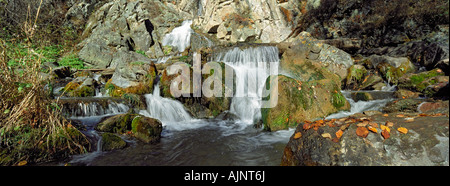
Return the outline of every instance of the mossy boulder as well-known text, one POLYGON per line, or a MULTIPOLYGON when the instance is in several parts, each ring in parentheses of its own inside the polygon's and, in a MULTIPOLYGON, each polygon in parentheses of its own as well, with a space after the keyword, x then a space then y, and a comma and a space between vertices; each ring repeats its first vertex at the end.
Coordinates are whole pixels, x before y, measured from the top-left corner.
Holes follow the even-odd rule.
POLYGON ((448 83, 449 79, 442 70, 437 68, 433 70, 419 73, 417 74, 407 74, 400 78, 398 87, 408 90, 419 92, 423 95, 428 97, 432 97, 442 89, 446 86, 448 87, 448 83))
POLYGON ((134 114, 126 113, 128 114, 121 114, 107 118, 101 121, 95 128, 98 131, 102 132, 117 133, 121 134, 126 133, 126 132, 131 130, 131 123, 133 119, 138 115, 134 114))
POLYGON ((102 136, 102 140, 101 142, 102 146, 102 151, 110 151, 118 149, 122 149, 126 147, 126 142, 121 138, 115 134, 111 133, 103 133, 102 136))
POLYGON ((408 58, 404 57, 399 57, 395 58, 395 57, 384 56, 372 55, 365 60, 365 64, 371 68, 376 69, 379 74, 387 81, 393 84, 398 84, 399 78, 408 73, 412 73, 415 72, 416 68, 414 65, 408 58))
MULTIPOLYGON (((204 93, 200 91, 201 97, 195 97, 194 91, 199 89, 203 91, 202 87, 193 87, 194 85, 193 79, 194 73, 194 67, 186 63, 185 63, 188 68, 189 66, 189 76, 184 76, 181 71, 175 74, 169 75, 167 68, 162 73, 160 81, 160 88, 161 96, 168 98, 175 99, 183 103, 186 109, 190 114, 196 118, 213 118, 217 116, 221 113, 230 109, 230 105, 233 98, 225 95, 234 95, 234 92, 229 92, 234 90, 226 84, 226 68, 229 70, 233 70, 232 67, 228 66, 222 62, 213 62, 219 65, 222 73, 220 77, 215 75, 214 69, 211 69, 210 74, 203 74, 199 75, 203 87, 205 82, 206 84, 206 80, 210 80, 211 82, 220 82, 223 84, 220 84, 222 91, 220 96, 212 95, 214 96, 208 97, 204 96, 204 93), (185 84, 184 87, 182 83, 178 83, 178 90, 182 90, 184 92, 189 96, 182 96, 175 98, 170 89, 171 84, 175 80, 180 80, 186 82, 190 82, 190 84, 185 84)), ((234 70, 233 72, 233 87, 235 87, 235 75, 234 70)), ((206 63, 202 62, 202 65, 200 70, 204 68, 206 63)), ((216 86, 212 83, 210 89, 213 90, 214 86, 216 86)))
MULTIPOLYGON (((287 129, 290 127, 294 127, 299 123, 308 120, 313 120, 318 118, 322 118, 328 115, 342 110, 346 110, 350 109, 350 105, 340 91, 340 85, 331 79, 324 79, 305 82, 282 75, 275 75, 269 77, 266 81, 266 89, 275 85, 274 82, 278 81, 278 101, 275 107, 271 108, 262 108, 261 111, 265 130, 272 131, 287 129)), ((270 97, 267 97, 262 100, 270 100, 270 97)), ((276 88, 271 89, 275 90, 276 88)))
POLYGON ((151 118, 146 117, 141 115, 126 113, 128 114, 122 114, 118 115, 105 119, 98 124, 95 129, 101 132, 113 133, 122 134, 127 133, 127 134, 131 132, 136 138, 146 143, 158 142, 161 136, 162 128, 162 124, 159 120, 151 118))
POLYGON ((156 81, 158 72, 154 63, 148 64, 141 62, 132 62, 132 63, 119 67, 115 72, 112 77, 105 85, 105 90, 107 90, 110 96, 115 97, 121 97, 125 94, 133 94, 142 95, 154 92, 153 91, 154 85, 156 81))
POLYGON ((88 97, 95 96, 95 83, 93 79, 89 77, 80 77, 82 78, 77 78, 67 84, 61 91, 66 93, 63 95, 70 97, 88 97))
POLYGON ((140 116, 136 116, 132 121, 132 131, 136 138, 146 143, 150 143, 159 142, 161 137, 162 128, 162 124, 159 120, 151 118, 140 116))

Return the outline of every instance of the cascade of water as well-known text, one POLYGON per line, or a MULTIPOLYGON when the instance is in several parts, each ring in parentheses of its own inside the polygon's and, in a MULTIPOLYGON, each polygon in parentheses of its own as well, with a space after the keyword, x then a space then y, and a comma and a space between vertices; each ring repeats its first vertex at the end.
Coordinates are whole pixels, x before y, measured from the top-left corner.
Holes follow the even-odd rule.
POLYGON ((125 113, 130 109, 127 105, 120 103, 113 102, 109 102, 108 106, 106 107, 102 106, 100 103, 96 102, 89 102, 85 103, 81 102, 77 104, 77 107, 73 108, 65 108, 64 107, 63 112, 68 114, 72 117, 74 118, 85 117, 90 117, 108 115, 125 113))
POLYGON ((155 86, 153 94, 149 94, 145 95, 146 100, 147 104, 147 109, 140 111, 140 114, 149 117, 153 118, 158 119, 163 122, 173 122, 190 121, 191 117, 186 111, 181 103, 175 100, 164 98, 160 96, 160 92, 159 83, 155 86))
POLYGON ((243 49, 236 47, 225 52, 218 53, 214 56, 212 61, 216 61, 223 62, 230 66, 234 69, 236 76, 236 93, 233 99, 229 110, 239 116, 244 123, 253 123, 261 118, 261 111, 260 113, 263 88, 267 78, 271 75, 277 75, 278 73, 279 60, 278 53, 278 48, 274 46, 260 46, 256 47, 250 47, 243 49), (276 64, 274 67, 270 64, 276 64))
POLYGON ((163 39, 162 41, 162 45, 165 46, 169 45, 172 46, 177 47, 177 48, 179 52, 183 52, 189 45, 190 47, 190 43, 191 33, 192 35, 193 31, 191 28, 192 20, 185 20, 180 27, 174 28, 171 33, 167 34, 163 39))

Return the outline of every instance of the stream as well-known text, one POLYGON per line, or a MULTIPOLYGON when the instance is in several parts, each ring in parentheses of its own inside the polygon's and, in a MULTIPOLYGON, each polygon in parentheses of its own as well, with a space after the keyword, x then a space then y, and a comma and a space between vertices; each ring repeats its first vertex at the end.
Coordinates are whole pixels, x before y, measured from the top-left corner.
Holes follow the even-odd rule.
MULTIPOLYGON (((236 46, 223 49, 214 53, 209 62, 223 62, 233 68, 236 78, 236 92, 233 98, 228 112, 235 116, 234 119, 194 119, 187 112, 182 103, 172 99, 161 97, 159 83, 155 87, 153 93, 145 95, 147 108, 139 111, 139 114, 160 120, 163 125, 162 137, 159 143, 153 144, 146 144, 132 138, 122 137, 127 143, 127 148, 106 152, 101 151, 101 135, 93 128, 104 118, 110 116, 128 112, 131 106, 116 101, 102 94, 97 93, 96 97, 85 99, 72 98, 80 103, 74 105, 78 108, 69 108, 66 112, 72 119, 80 121, 86 128, 85 135, 90 139, 93 146, 93 151, 86 154, 73 156, 68 163, 73 165, 92 166, 177 166, 181 165, 186 166, 275 166, 280 165, 284 149, 295 129, 284 130, 275 132, 268 132, 254 126, 261 118, 261 110, 262 94, 266 79, 271 75, 277 75, 280 60, 277 47, 268 45, 259 45, 243 48, 236 46)), ((392 99, 386 96, 381 99, 369 101, 353 101, 349 92, 343 91, 344 95, 351 104, 351 110, 331 115, 327 118, 334 118, 343 117, 368 110, 378 110, 392 99)), ((182 26, 173 30, 163 41, 163 45, 172 45, 182 52, 189 44, 190 36, 193 32, 190 28, 191 21, 184 21, 182 26)), ((168 58, 158 59, 158 63, 165 63, 168 58)), ((63 165, 67 162, 61 162, 57 165, 63 165)))

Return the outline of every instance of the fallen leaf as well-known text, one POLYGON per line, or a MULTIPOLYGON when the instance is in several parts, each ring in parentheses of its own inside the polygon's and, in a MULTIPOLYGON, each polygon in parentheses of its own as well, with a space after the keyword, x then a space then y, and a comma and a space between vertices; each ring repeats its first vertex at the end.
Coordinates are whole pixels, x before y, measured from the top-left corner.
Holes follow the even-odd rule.
POLYGON ((23 166, 27 164, 27 161, 25 160, 21 161, 18 163, 18 166, 23 166))
POLYGON ((349 126, 349 124, 345 124, 341 126, 340 129, 340 130, 345 131, 349 126))
POLYGON ((388 114, 383 114, 383 117, 388 117, 390 115, 388 114))
POLYGON ((390 133, 386 130, 384 130, 381 132, 381 136, 382 135, 384 139, 388 139, 390 137, 390 133))
POLYGON ((294 139, 298 139, 302 137, 302 136, 301 132, 297 132, 296 134, 295 132, 294 139))
MULTIPOLYGON (((388 121, 385 123, 387 127, 393 127, 394 123, 389 121, 388 121)), ((383 128, 382 130, 384 130, 383 128)))
POLYGON ((380 128, 382 131, 387 130, 389 132, 390 132, 390 128, 384 125, 381 125, 380 128))
POLYGON ((368 129, 373 132, 376 133, 377 133, 377 129, 375 127, 369 126, 368 129))
POLYGON ((417 116, 424 117, 429 116, 427 115, 429 114, 422 113, 417 116))
POLYGON ((401 118, 405 117, 405 115, 401 114, 397 114, 396 117, 400 117, 401 118))
POLYGON ((365 127, 358 127, 356 131, 356 134, 361 137, 366 138, 368 136, 369 132, 367 128, 365 127))
POLYGON ((343 133, 343 131, 342 130, 338 130, 336 133, 336 137, 339 139, 342 137, 343 133))
POLYGON ((305 123, 303 126, 303 130, 309 130, 311 128, 311 124, 309 123, 305 123))
POLYGON ((322 137, 331 139, 332 138, 331 134, 328 133, 324 133, 323 132, 322 137))
POLYGON ((397 129, 400 133, 407 134, 408 133, 408 129, 404 128, 405 127, 401 127, 397 129))
POLYGON ((363 127, 367 126, 368 123, 364 122, 360 123, 358 123, 357 126, 359 127, 363 127))
POLYGON ((336 143, 337 143, 339 142, 339 138, 335 137, 337 138, 333 138, 332 141, 336 143))
POLYGON ((404 118, 405 122, 413 122, 414 120, 414 118, 405 118, 405 120, 404 118))
POLYGON ((380 127, 379 126, 377 123, 373 122, 369 123, 370 126, 376 128, 380 127))

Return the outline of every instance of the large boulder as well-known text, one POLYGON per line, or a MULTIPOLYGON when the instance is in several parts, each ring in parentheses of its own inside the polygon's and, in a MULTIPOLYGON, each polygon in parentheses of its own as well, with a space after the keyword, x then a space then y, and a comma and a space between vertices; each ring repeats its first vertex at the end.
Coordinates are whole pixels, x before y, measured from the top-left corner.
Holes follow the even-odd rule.
MULTIPOLYGON (((342 110, 346 110, 350 109, 350 105, 340 91, 340 84, 330 79, 324 79, 308 81, 301 81, 282 75, 275 76, 270 76, 266 81, 266 87, 275 86, 274 82, 278 82, 278 87, 274 87, 272 90, 278 91, 278 98, 276 106, 272 108, 262 108, 261 111, 265 130, 274 131, 286 129, 290 127, 295 127, 298 123, 309 120, 326 117, 328 115, 342 110)), ((271 96, 274 95, 274 92, 270 92, 271 96)), ((263 90, 263 96, 267 90, 263 90)), ((266 98, 263 100, 268 100, 271 98, 266 98)))
POLYGON ((199 1, 199 4, 197 13, 198 19, 194 20, 194 25, 202 30, 206 33, 214 34, 220 40, 234 43, 239 42, 252 42, 259 41, 264 43, 279 42, 287 38, 291 32, 292 25, 296 23, 295 16, 300 13, 299 6, 300 8, 299 2, 295 1, 273 1, 254 0, 250 1, 199 1))
POLYGON ((303 123, 299 125, 285 148, 282 160, 281 165, 296 166, 410 166, 414 165, 429 166, 449 166, 449 129, 448 110, 446 114, 423 114, 413 113, 409 114, 403 113, 394 113, 386 115, 381 114, 369 115, 358 114, 350 117, 338 119, 317 121, 313 123, 303 123))
POLYGON ((120 97, 126 94, 133 94, 142 95, 154 92, 153 91, 155 82, 157 82, 158 73, 156 67, 154 63, 149 64, 142 62, 133 62, 129 64, 117 67, 111 79, 106 83, 105 87, 111 97, 120 97))
POLYGON ((298 37, 288 39, 285 43, 278 44, 282 57, 280 66, 282 71, 286 72, 293 75, 297 78, 300 78, 305 81, 310 78, 317 79, 313 74, 305 72, 308 68, 299 68, 299 67, 309 63, 317 63, 332 73, 336 74, 340 81, 344 80, 347 76, 348 70, 354 63, 352 57, 344 51, 335 47, 324 43, 312 37, 310 33, 302 32, 298 37))
POLYGON ((175 8, 159 1, 154 0, 148 1, 137 1, 115 0, 104 4, 91 15, 89 20, 86 24, 82 37, 84 40, 78 45, 81 49, 78 57, 95 68, 114 68, 122 64, 139 61, 150 61, 148 57, 155 58, 165 55, 161 46, 161 41, 165 34, 169 32, 172 27, 179 26, 181 20, 191 17, 189 14, 177 11, 175 8))
MULTIPOLYGON (((232 70, 232 67, 229 66, 222 62, 213 62, 219 65, 222 73, 221 77, 214 76, 214 72, 215 71, 211 70, 210 74, 200 74, 201 79, 200 80, 203 86, 208 78, 211 82, 218 81, 222 82, 222 91, 220 96, 212 96, 210 97, 204 96, 203 87, 193 87, 194 83, 193 81, 194 71, 194 66, 189 67, 189 76, 183 76, 180 72, 175 74, 169 75, 167 68, 162 73, 160 81, 160 88, 161 96, 163 97, 175 99, 181 102, 189 113, 196 118, 212 118, 217 116, 221 113, 230 109, 232 98, 225 95, 231 95, 235 94, 228 91, 234 90, 230 87, 227 87, 226 80, 226 70, 224 69, 232 70), (190 84, 185 84, 185 86, 181 83, 178 84, 178 89, 182 90, 188 94, 188 97, 182 96, 175 98, 170 89, 171 85, 174 80, 181 80, 186 82, 190 81, 190 84), (196 90, 200 90, 201 97, 195 97, 194 92, 196 90)), ((235 74, 233 70, 233 87, 235 87, 235 74)), ((200 70, 204 68, 205 63, 200 67, 200 70)), ((213 89, 213 86, 210 86, 211 90, 213 89)), ((185 64, 186 66, 190 66, 189 64, 185 64)))
POLYGON ((150 143, 159 142, 161 136, 162 128, 162 124, 159 120, 151 118, 146 117, 141 115, 126 113, 128 114, 121 114, 107 118, 100 122, 95 128, 97 131, 111 133, 124 134, 131 133, 138 139, 146 143, 150 143))

